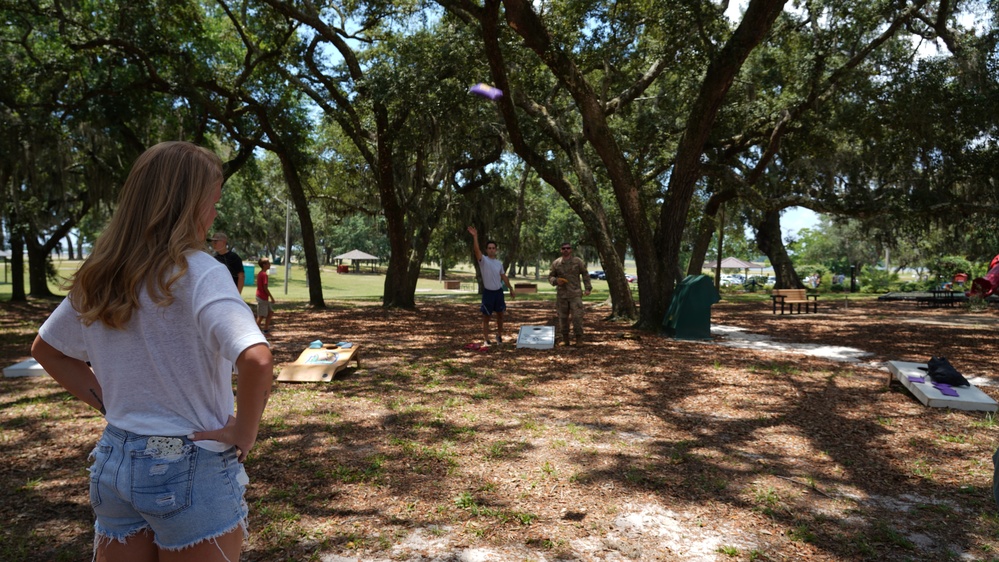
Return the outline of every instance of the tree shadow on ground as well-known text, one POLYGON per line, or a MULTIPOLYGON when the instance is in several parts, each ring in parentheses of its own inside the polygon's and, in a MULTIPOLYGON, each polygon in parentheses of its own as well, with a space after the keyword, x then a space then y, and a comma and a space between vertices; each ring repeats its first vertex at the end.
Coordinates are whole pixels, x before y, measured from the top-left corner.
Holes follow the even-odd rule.
MULTIPOLYGON (((825 560, 946 558, 962 550, 977 555, 992 547, 999 524, 983 516, 991 507, 988 482, 992 427, 980 415, 925 408, 904 390, 886 388, 883 370, 791 354, 727 348, 708 342, 683 342, 632 332, 626 324, 587 319, 588 346, 537 351, 505 345, 486 353, 467 352, 462 345, 479 337, 477 306, 433 302, 411 312, 366 305, 334 307, 325 311, 286 311, 272 342, 277 364, 293 361, 312 340, 353 341, 362 347, 362 368, 346 370, 331 383, 277 384, 247 469, 250 474, 251 535, 244 560, 303 559, 323 552, 370 553, 387 551, 416 529, 458 537, 459 544, 520 544, 579 560, 573 541, 610 536, 621 514, 653 505, 668 510, 694 539, 699 531, 727 532, 744 554, 825 560)), ((16 553, 30 547, 54 560, 71 552, 89 557, 91 535, 84 460, 101 428, 100 420, 48 382, 4 380, 0 412, 0 451, 12 460, 0 469, 5 497, 0 513, 10 521, 4 541, 16 553)), ((764 303, 716 304, 714 319, 782 340, 858 347, 874 353, 873 359, 918 358, 934 348, 968 371, 961 354, 973 350, 976 370, 997 372, 995 339, 974 329, 940 326, 931 331, 895 310, 873 306, 867 315, 854 308, 798 317, 772 317, 764 303)), ((520 302, 508 316, 508 328, 552 323, 551 303, 520 302)), ((650 532, 614 547, 652 559, 681 548, 650 532)))

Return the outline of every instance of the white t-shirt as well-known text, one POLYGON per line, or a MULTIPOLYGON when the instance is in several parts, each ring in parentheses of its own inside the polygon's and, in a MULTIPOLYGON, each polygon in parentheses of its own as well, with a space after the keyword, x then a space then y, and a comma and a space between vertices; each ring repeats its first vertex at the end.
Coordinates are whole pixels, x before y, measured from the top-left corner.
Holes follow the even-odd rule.
POLYGON ((503 285, 501 275, 504 271, 502 261, 483 255, 479 262, 484 288, 493 291, 502 289, 503 285))
MULTIPOLYGON (((227 269, 206 253, 192 250, 186 255, 189 266, 187 273, 172 286, 174 302, 168 307, 157 306, 149 297, 144 284, 140 285, 140 304, 124 329, 112 329, 98 321, 86 327, 80 320, 67 297, 39 329, 40 337, 65 355, 90 363, 102 390, 107 422, 119 428, 143 435, 178 436, 222 428, 233 413, 232 364, 242 352, 253 345, 266 342, 249 307, 238 294, 227 269)), ((218 442, 200 441, 202 447, 218 451, 227 448, 218 442)))

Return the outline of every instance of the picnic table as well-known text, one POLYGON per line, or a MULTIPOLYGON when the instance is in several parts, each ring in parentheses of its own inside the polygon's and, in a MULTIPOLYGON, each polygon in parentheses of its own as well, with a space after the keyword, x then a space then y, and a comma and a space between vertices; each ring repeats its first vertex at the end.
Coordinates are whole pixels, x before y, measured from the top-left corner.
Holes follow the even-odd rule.
POLYGON ((957 291, 946 289, 935 289, 930 291, 928 296, 917 297, 917 304, 932 307, 952 307, 957 303, 963 302, 966 298, 963 291, 957 291))

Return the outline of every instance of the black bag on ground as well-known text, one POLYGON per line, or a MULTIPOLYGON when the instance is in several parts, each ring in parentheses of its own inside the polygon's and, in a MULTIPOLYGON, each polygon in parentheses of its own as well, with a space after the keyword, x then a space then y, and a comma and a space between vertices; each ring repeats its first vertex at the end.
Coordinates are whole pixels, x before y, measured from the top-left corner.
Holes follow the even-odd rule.
POLYGON ((927 363, 927 372, 930 378, 935 382, 945 384, 952 386, 970 386, 969 382, 957 369, 953 367, 945 357, 932 357, 927 363))

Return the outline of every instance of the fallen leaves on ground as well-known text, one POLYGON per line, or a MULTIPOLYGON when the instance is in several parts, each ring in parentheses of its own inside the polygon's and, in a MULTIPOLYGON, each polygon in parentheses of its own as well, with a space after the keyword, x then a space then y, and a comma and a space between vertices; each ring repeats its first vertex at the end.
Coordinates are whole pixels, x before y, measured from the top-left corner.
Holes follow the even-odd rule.
MULTIPOLYGON (((713 341, 681 341, 633 331, 628 323, 603 320, 604 308, 587 310, 585 346, 541 350, 492 345, 489 354, 463 348, 482 337, 476 303, 425 301, 415 311, 386 309, 367 303, 338 303, 326 310, 279 308, 271 337, 277 365, 293 361, 312 340, 351 341, 360 347, 360 368, 349 367, 329 383, 277 383, 248 466, 251 533, 242 560, 546 560, 896 560, 989 559, 999 546, 999 521, 990 491, 996 423, 990 414, 925 407, 897 383, 889 385, 884 360, 923 361, 944 354, 966 376, 993 380, 999 371, 996 310, 975 314, 961 308, 925 309, 910 303, 821 299, 818 314, 773 315, 767 301, 714 304, 712 324, 738 327, 778 342, 849 347, 869 353, 854 363, 788 351, 732 348, 713 341)), ((92 535, 85 460, 102 427, 102 419, 45 377, 0 380, 1 517, 0 558, 7 560, 89 560, 92 535)), ((26 358, 31 338, 52 303, 2 304, 0 356, 5 366, 26 358)), ((506 331, 512 337, 521 325, 554 325, 551 302, 519 300, 509 303, 506 331)), ((995 399, 999 387, 980 386, 995 399)))

